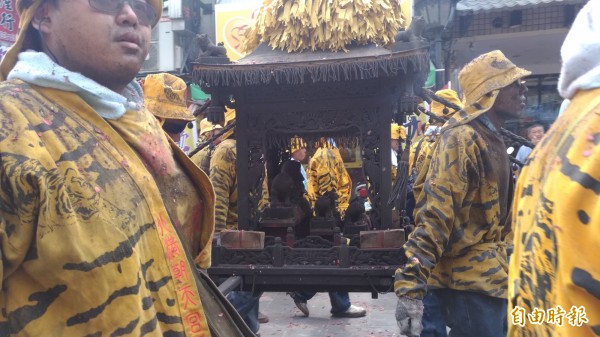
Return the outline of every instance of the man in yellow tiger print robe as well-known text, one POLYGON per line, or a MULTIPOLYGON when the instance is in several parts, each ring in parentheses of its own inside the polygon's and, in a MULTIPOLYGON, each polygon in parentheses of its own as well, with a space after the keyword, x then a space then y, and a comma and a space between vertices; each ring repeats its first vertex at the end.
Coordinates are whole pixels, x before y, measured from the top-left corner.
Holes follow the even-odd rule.
POLYGON ((597 56, 600 51, 600 0, 591 0, 578 14, 561 48, 562 67, 558 85, 559 92, 563 98, 571 100, 570 104, 530 154, 517 183, 513 212, 514 242, 514 252, 511 258, 509 276, 509 337, 577 337, 600 336, 600 270, 597 258, 600 235, 600 146, 600 60, 597 56))
POLYGON ((510 197, 512 193, 509 163, 504 143, 498 131, 505 119, 518 117, 524 107, 526 88, 520 80, 531 73, 517 67, 499 51, 492 51, 473 60, 460 71, 459 81, 465 96, 465 107, 453 115, 444 126, 429 159, 428 170, 422 170, 417 178, 414 189, 417 200, 415 215, 416 228, 410 235, 404 247, 408 263, 396 271, 395 292, 399 298, 396 314, 401 334, 418 337, 421 329, 422 299, 427 291, 436 291, 451 335, 500 337, 505 335, 507 278, 505 240, 508 230, 505 226, 509 216, 510 197))
POLYGON ((236 159, 236 139, 225 139, 217 146, 211 156, 209 169, 210 177, 216 192, 216 200, 215 217, 216 231, 221 231, 227 229, 238 229, 237 197, 238 193, 237 188, 236 159))
MULTIPOLYGON (((235 129, 231 129, 222 136, 223 140, 215 147, 210 159, 209 175, 215 191, 216 196, 215 205, 215 232, 218 233, 225 230, 238 230, 238 209, 237 205, 238 199, 237 170, 236 162, 237 156, 235 133, 235 129)), ((253 296, 251 292, 234 291, 228 294, 228 298, 247 324, 255 333, 260 329, 259 316, 267 317, 259 312, 259 300, 261 295, 253 296)), ((266 175, 266 169, 262 185, 261 194, 258 205, 258 210, 250 210, 254 212, 260 212, 265 208, 268 202, 268 197, 266 175)), ((226 127, 235 121, 235 110, 227 108, 225 115, 224 127, 226 127)))
MULTIPOLYGON (((211 155, 209 170, 209 175, 215 191, 216 196, 215 209, 215 229, 217 232, 228 229, 238 230, 238 209, 237 205, 238 199, 236 156, 236 140, 233 128, 222 136, 223 140, 217 145, 211 155)), ((268 195, 266 173, 265 168, 265 176, 263 180, 260 200, 259 198, 258 210, 251 210, 260 212, 268 205, 268 195)), ((225 127, 235 120, 235 110, 228 108, 225 117, 225 127)), ((197 162, 199 158, 193 158, 197 162)))
MULTIPOLYGON (((455 110, 451 109, 436 101, 432 101, 430 108, 430 112, 435 116, 443 119, 443 121, 436 122, 431 120, 427 125, 426 129, 422 138, 412 143, 410 148, 409 159, 409 172, 414 173, 421 171, 426 158, 431 152, 439 136, 442 127, 445 121, 452 117, 455 110)), ((435 95, 461 107, 462 108, 463 104, 459 98, 457 92, 451 89, 444 89, 436 91, 435 95)))
MULTIPOLYGON (((221 142, 221 136, 214 141, 210 144, 199 151, 190 158, 197 166, 201 168, 204 172, 209 173, 210 167, 210 160, 214 151, 215 147, 221 142)), ((211 139, 217 132, 221 131, 222 127, 218 124, 214 124, 208 121, 206 117, 199 122, 199 132, 200 144, 201 144, 211 139)))
POLYGON ((396 181, 398 168, 398 154, 404 149, 406 142, 406 128, 403 126, 396 123, 392 123, 390 133, 391 131, 391 172, 392 184, 396 181))
MULTIPOLYGON (((345 167, 341 156, 338 149, 332 139, 323 139, 320 140, 320 145, 312 157, 309 162, 309 169, 307 173, 308 179, 308 193, 313 205, 313 209, 317 200, 331 192, 335 193, 336 200, 336 204, 335 216, 341 219, 349 205, 350 194, 352 187, 352 183, 349 175, 345 167)), ((367 312, 365 308, 351 304, 348 292, 329 292, 332 316, 337 317, 357 318, 365 316, 367 312)), ((317 292, 312 292, 301 292, 289 293, 293 299, 297 307, 307 316, 309 315, 307 301, 313 298, 317 292)))
MULTIPOLYGON (((148 51, 151 26, 157 23, 162 11, 162 1, 119 6, 119 12, 83 1, 18 1, 16 5, 21 20, 17 40, 0 64, 0 256, 0 336, 7 336, 254 336, 242 322, 239 327, 232 323, 237 316, 231 307, 214 307, 217 298, 209 295, 195 267, 206 268, 210 265, 211 238, 214 225, 214 193, 207 178, 164 133, 155 117, 146 109, 141 88, 135 79, 148 51), (189 231, 198 234, 192 256, 188 253, 182 237, 189 231)), ((181 99, 175 95, 167 97, 167 101, 181 99)))
MULTIPOLYGON (((430 122, 427 126, 423 137, 411 145, 409 161, 409 171, 414 178, 422 170, 429 169, 423 165, 439 137, 440 131, 443 123, 451 117, 455 111, 436 101, 432 101, 430 107, 430 111, 433 116, 439 117, 441 121, 433 121, 430 117, 430 122)), ((446 325, 441 311, 439 298, 435 292, 429 291, 423 299, 424 309, 422 323, 423 326, 422 337, 447 337, 447 332, 446 325)), ((443 89, 435 92, 435 95, 444 99, 461 107, 463 105, 455 91, 451 89, 443 89)))
POLYGON ((308 179, 308 196, 314 209, 315 202, 329 191, 335 191, 337 196, 336 207, 341 218, 349 205, 352 186, 350 176, 345 167, 339 151, 335 146, 328 141, 323 139, 320 146, 315 152, 309 162, 309 169, 307 173, 308 179))

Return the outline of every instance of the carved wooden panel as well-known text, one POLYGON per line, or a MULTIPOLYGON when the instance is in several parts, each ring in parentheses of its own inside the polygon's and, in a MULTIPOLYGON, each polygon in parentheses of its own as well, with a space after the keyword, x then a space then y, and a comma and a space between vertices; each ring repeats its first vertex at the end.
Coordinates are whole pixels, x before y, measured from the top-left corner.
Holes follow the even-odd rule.
POLYGON ((261 250, 239 249, 230 249, 222 247, 217 247, 219 248, 213 251, 217 252, 218 256, 216 260, 226 264, 253 265, 269 265, 273 264, 273 247, 268 247, 261 250))
POLYGON ((330 241, 317 236, 309 236, 305 238, 295 241, 294 246, 294 248, 329 248, 333 247, 333 243, 330 241))
POLYGON ((286 247, 284 250, 284 261, 286 265, 301 265, 334 266, 339 265, 339 248, 336 247, 328 249, 317 248, 303 249, 290 249, 286 247))
POLYGON ((403 248, 395 249, 387 249, 365 250, 361 250, 355 247, 350 247, 350 265, 367 265, 390 266, 398 266, 407 263, 403 248))

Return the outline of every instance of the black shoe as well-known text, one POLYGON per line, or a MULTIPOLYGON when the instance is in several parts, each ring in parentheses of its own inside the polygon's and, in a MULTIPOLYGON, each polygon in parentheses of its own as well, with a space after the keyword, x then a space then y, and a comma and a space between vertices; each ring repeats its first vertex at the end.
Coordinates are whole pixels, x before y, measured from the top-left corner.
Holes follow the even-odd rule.
POLYGON ((352 305, 345 311, 340 313, 336 313, 332 315, 335 317, 354 318, 356 318, 362 317, 366 316, 366 309, 362 307, 352 305))
POLYGON ((294 293, 292 293, 288 292, 287 294, 292 297, 297 308, 307 317, 309 316, 309 310, 306 302, 303 302, 298 299, 297 298, 294 293))

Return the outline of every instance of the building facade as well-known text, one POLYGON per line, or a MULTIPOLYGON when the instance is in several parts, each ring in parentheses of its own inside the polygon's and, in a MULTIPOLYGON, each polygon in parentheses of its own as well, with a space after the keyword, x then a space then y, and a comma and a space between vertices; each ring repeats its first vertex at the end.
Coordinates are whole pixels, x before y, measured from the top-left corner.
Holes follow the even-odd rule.
POLYGON ((558 75, 560 71, 560 48, 575 17, 588 0, 461 0, 457 2, 455 20, 452 26, 451 40, 451 51, 447 57, 451 69, 450 75, 455 81, 460 68, 476 56, 496 49, 500 50, 517 65, 532 71, 532 75, 526 79, 528 88, 527 107, 521 119, 508 122, 507 128, 522 134, 525 128, 537 121, 548 126, 556 119, 562 99, 557 92, 558 75))

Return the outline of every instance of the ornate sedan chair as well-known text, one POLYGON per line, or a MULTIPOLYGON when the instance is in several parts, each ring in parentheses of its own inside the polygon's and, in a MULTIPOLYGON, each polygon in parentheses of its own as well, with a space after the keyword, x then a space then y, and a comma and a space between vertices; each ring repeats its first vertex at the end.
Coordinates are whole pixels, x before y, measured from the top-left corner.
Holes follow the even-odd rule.
POLYGON ((236 109, 236 129, 239 235, 244 235, 244 231, 264 231, 268 233, 264 246, 254 249, 237 248, 214 245, 210 275, 217 279, 238 274, 242 289, 257 291, 344 291, 371 292, 374 297, 393 288, 393 272, 405 259, 400 242, 394 247, 367 249, 361 245, 347 245, 334 226, 330 241, 313 235, 299 241, 292 238, 299 220, 293 208, 272 208, 261 216, 258 207, 265 170, 265 158, 272 178, 283 160, 280 150, 288 147, 290 138, 297 135, 312 143, 324 136, 335 140, 358 139, 361 145, 361 157, 371 205, 371 221, 383 243, 386 236, 385 230, 392 226, 392 199, 390 125, 397 113, 412 113, 417 107, 416 93, 423 84, 429 69, 428 44, 414 40, 395 44, 392 48, 384 48, 374 43, 348 44, 345 52, 317 51, 288 52, 262 43, 250 54, 233 64, 200 59, 193 66, 193 81, 211 95, 211 106, 207 108, 207 119, 216 123, 223 121, 224 105, 236 109), (279 233, 273 233, 273 228, 280 228, 279 233))

